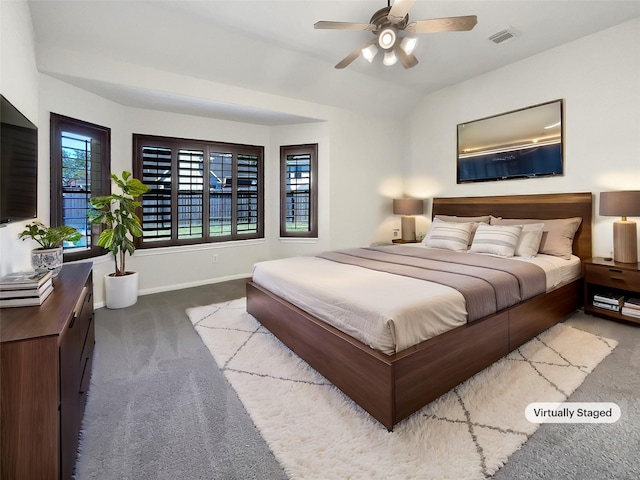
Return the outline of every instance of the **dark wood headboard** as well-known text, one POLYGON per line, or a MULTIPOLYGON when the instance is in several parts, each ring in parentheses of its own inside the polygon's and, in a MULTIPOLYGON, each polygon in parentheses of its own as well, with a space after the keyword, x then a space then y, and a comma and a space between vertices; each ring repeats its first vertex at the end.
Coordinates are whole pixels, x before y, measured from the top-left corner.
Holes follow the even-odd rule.
POLYGON ((582 222, 574 238, 573 253, 583 260, 592 257, 592 192, 582 193, 550 194, 471 197, 433 198, 432 216, 439 214, 444 215, 469 216, 492 215, 504 218, 526 218, 543 219, 582 217, 582 222))

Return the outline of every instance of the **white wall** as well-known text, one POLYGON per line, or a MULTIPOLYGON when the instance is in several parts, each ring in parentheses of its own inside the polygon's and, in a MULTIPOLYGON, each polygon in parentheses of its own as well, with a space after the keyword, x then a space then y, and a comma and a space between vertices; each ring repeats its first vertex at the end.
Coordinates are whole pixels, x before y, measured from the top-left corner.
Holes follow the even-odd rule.
MULTIPOLYGON (((431 196, 475 196, 509 194, 575 192, 590 191, 594 193, 594 255, 609 256, 612 248, 612 224, 615 218, 598 216, 598 192, 609 190, 640 189, 640 56, 637 49, 640 44, 640 18, 595 34, 427 96, 408 119, 410 138, 405 176, 405 188, 409 194, 431 196), (460 123, 560 98, 565 99, 565 175, 557 178, 513 180, 456 185, 456 126, 460 123)), ((427 219, 422 217, 418 229, 427 227, 427 219)))
MULTIPOLYGON (((26 0, 9 2, 0 0, 0 58, 2 62, 0 70, 0 92, 19 110, 35 124, 38 125, 38 76, 35 52, 35 39, 28 5, 26 0)), ((29 252, 33 247, 30 241, 18 241, 17 236, 24 228, 27 222, 16 222, 0 229, 0 276, 15 271, 31 269, 29 252)), ((49 162, 40 155, 40 169, 49 162)), ((39 188, 46 183, 47 179, 38 177, 39 188)), ((38 213, 43 212, 43 206, 38 204, 38 213)))

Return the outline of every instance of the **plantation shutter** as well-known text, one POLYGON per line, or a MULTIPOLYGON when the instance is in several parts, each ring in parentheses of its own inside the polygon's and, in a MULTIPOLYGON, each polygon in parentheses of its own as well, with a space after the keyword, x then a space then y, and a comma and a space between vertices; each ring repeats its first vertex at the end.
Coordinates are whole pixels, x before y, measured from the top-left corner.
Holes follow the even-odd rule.
POLYGON ((138 241, 138 247, 152 247, 257 238, 263 237, 263 151, 261 147, 149 136, 134 134, 134 172, 151 190, 142 196, 141 216, 143 235, 138 241))
POLYGON ((251 234, 258 233, 260 224, 259 219, 259 180, 260 174, 258 157, 254 155, 240 154, 237 161, 237 196, 236 200, 237 218, 236 222, 238 235, 251 234))
POLYGON ((293 146, 281 147, 281 208, 280 235, 284 237, 317 237, 317 186, 315 178, 317 177, 317 145, 293 146))
POLYGON ((143 195, 141 222, 145 242, 171 241, 172 235, 172 219, 171 215, 172 191, 172 152, 170 148, 154 146, 143 146, 142 151, 142 170, 141 181, 151 189, 143 195))
POLYGON ((233 173, 233 155, 230 153, 211 152, 209 166, 209 236, 218 238, 225 237, 231 237, 232 229, 232 191, 233 187, 232 183, 233 173))
POLYGON ((50 221, 52 226, 65 225, 75 228, 83 235, 77 243, 64 242, 63 247, 65 261, 79 260, 104 254, 105 250, 97 246, 97 241, 102 229, 102 225, 93 225, 89 222, 88 213, 90 206, 90 198, 110 194, 110 129, 53 113, 51 113, 50 147, 51 155, 51 182, 50 221))
POLYGON ((180 149, 178 153, 178 239, 185 239, 202 238, 203 234, 203 210, 204 188, 204 152, 200 150, 180 149))

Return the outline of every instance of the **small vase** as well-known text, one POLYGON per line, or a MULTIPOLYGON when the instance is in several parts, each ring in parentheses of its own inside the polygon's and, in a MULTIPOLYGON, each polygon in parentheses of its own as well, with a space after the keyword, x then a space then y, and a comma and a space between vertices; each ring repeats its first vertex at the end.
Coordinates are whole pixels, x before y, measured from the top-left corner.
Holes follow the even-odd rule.
POLYGON ((53 276, 57 276, 61 269, 63 264, 63 247, 56 247, 58 248, 46 249, 35 249, 31 251, 31 261, 32 267, 36 272, 51 271, 53 276))

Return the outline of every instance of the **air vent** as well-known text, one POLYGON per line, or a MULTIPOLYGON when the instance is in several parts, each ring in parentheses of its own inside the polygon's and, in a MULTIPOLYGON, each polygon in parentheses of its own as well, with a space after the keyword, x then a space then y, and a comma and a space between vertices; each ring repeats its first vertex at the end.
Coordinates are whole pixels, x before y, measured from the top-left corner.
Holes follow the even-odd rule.
POLYGON ((488 37, 489 40, 497 44, 501 44, 509 41, 519 36, 519 32, 512 27, 508 27, 488 37))

